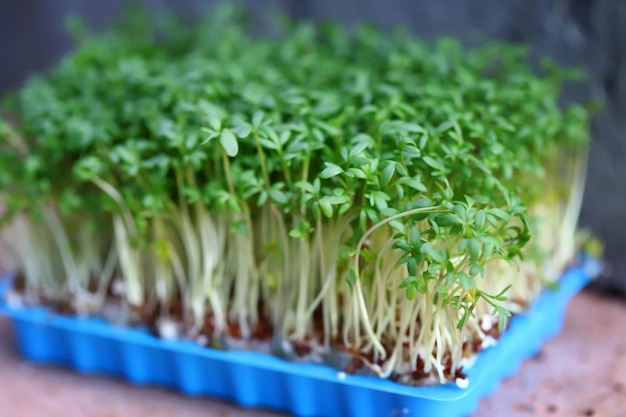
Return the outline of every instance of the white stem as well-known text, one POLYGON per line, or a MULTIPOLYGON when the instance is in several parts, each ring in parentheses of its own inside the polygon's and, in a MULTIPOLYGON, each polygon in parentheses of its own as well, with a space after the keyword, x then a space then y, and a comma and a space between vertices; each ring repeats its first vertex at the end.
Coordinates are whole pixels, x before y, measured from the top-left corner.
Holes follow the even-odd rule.
POLYGON ((121 268, 126 285, 126 293, 127 301, 132 305, 138 306, 142 304, 144 298, 143 287, 141 280, 140 265, 140 256, 137 250, 131 247, 130 241, 126 227, 122 218, 118 215, 114 215, 113 220, 116 244, 121 268))
POLYGON ((61 260, 65 270, 65 276, 68 282, 70 291, 74 296, 78 296, 84 289, 82 288, 79 268, 72 252, 69 240, 63 226, 60 221, 55 211, 51 208, 47 208, 45 211, 45 216, 60 255, 61 260))
POLYGON ((113 276, 116 265, 117 267, 118 259, 117 252, 114 244, 112 244, 110 248, 103 268, 99 276, 97 294, 97 305, 100 306, 102 305, 105 299, 108 288, 113 276))
POLYGON ((355 256, 354 267, 356 274, 356 281, 353 293, 353 303, 355 303, 355 313, 361 320, 355 320, 354 324, 354 331, 355 341, 357 344, 360 337, 359 321, 362 323, 367 337, 384 360, 386 357, 386 352, 382 344, 372 328, 364 295, 359 272, 359 260, 361 251, 364 244, 372 233, 392 221, 402 218, 422 213, 430 213, 437 212, 443 209, 443 206, 426 207, 414 209, 399 213, 382 220, 371 227, 365 232, 357 244, 355 256))

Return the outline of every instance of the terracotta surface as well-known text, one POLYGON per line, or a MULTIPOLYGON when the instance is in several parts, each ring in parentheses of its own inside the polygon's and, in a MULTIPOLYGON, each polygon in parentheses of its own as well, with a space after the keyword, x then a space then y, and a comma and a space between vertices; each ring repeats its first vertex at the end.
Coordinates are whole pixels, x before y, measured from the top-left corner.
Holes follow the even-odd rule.
MULTIPOLYGON (((524 417, 531 416, 567 416, 626 417, 626 302, 589 293, 577 295, 570 305, 564 330, 559 337, 549 342, 538 357, 526 362, 516 376, 506 381, 493 396, 483 401, 475 416, 485 417, 490 416, 524 417)), ((255 410, 243 410, 223 402, 207 399, 185 397, 173 392, 160 389, 135 387, 118 380, 104 377, 78 375, 62 368, 33 366, 20 358, 14 345, 8 320, 0 317, 0 417, 124 417, 128 416, 141 417, 244 417, 277 417, 281 414, 255 410)))

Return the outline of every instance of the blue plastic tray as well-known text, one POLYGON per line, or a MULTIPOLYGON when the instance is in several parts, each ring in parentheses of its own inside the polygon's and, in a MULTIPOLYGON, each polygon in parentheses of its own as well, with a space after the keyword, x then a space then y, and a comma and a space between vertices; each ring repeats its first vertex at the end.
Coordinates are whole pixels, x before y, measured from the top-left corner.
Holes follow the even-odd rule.
MULTIPOLYGON (((119 376, 134 384, 163 386, 177 389, 188 395, 205 395, 229 400, 245 407, 262 407, 290 413, 299 416, 338 417, 386 417, 421 416, 454 417, 467 416, 475 410, 480 399, 495 391, 502 379, 515 373, 523 361, 536 353, 544 341, 558 333, 562 326, 567 303, 588 281, 597 269, 595 261, 589 260, 582 266, 565 272, 558 291, 546 291, 526 314, 514 317, 497 345, 483 351, 467 374, 470 381, 468 389, 461 389, 453 384, 430 387, 412 387, 370 377, 340 374, 337 370, 321 365, 291 363, 263 353, 232 351, 226 352, 201 347, 193 342, 160 340, 143 329, 119 328, 98 319, 60 316, 43 307, 13 308, 0 302, 0 311, 13 319, 13 328, 22 354, 32 362, 67 365, 82 373, 95 373, 119 376)), ((0 300, 8 288, 9 280, 1 280, 0 285, 0 300)))

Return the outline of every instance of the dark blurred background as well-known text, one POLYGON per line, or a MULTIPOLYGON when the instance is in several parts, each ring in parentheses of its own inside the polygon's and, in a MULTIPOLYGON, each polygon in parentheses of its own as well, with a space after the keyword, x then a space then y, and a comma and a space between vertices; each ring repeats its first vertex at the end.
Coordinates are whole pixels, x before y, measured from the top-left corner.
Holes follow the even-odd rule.
MULTIPOLYGON (((240 0, 256 17, 269 9, 277 9, 298 19, 330 19, 349 25, 366 21, 388 30, 400 24, 409 28, 416 34, 429 40, 446 34, 468 41, 476 31, 489 38, 525 43, 530 46, 533 57, 549 56, 564 65, 583 67, 591 75, 585 84, 567 87, 563 100, 585 101, 593 98, 602 103, 605 110, 595 118, 592 128, 593 137, 589 165, 589 173, 581 222, 582 226, 590 228, 605 244, 609 266, 605 277, 595 283, 594 287, 626 295, 626 173, 622 172, 626 158, 626 0, 240 0)), ((20 86, 29 75, 46 70, 72 49, 72 42, 64 28, 65 17, 74 13, 82 16, 90 27, 104 28, 119 16, 124 7, 125 0, 92 1, 82 0, 0 0, 0 95, 20 86)), ((203 10, 215 4, 216 0, 146 0, 141 2, 153 10, 180 9, 191 13, 203 10)))

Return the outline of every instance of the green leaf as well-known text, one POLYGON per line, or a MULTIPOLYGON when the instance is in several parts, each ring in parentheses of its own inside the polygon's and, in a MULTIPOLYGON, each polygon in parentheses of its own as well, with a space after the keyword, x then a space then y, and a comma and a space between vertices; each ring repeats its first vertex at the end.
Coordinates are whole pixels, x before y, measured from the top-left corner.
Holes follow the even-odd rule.
POLYGON ((210 131, 207 135, 202 143, 203 144, 205 144, 209 142, 213 139, 219 136, 220 135, 216 132, 210 131))
POLYGON ((480 243, 475 239, 469 239, 467 241, 468 243, 468 247, 470 256, 470 260, 473 262, 477 262, 479 260, 480 256, 480 243))
POLYGON ((357 276, 356 272, 353 268, 349 268, 346 275, 346 281, 349 285, 353 285, 355 284, 358 277, 357 276))
POLYGON ((510 219, 510 215, 503 210, 498 208, 492 208, 488 210, 490 214, 491 214, 503 220, 507 221, 510 219))
POLYGON ((433 204, 432 200, 426 197, 422 197, 411 204, 412 208, 422 208, 431 207, 434 205, 433 204))
POLYGON ((410 230, 410 239, 411 245, 418 248, 421 242, 421 234, 419 228, 416 226, 412 226, 410 230))
POLYGON ((304 191, 315 195, 316 191, 314 187, 311 183, 302 181, 300 182, 295 183, 295 186, 304 191))
POLYGON ((209 118, 208 123, 211 129, 215 131, 220 131, 222 125, 221 120, 220 118, 216 116, 213 116, 209 118))
POLYGON ((465 272, 461 271, 460 271, 456 273, 456 276, 464 291, 469 291, 472 287, 471 283, 470 285, 470 280, 468 276, 465 272))
POLYGON ((74 174, 81 180, 85 181, 90 180, 94 177, 100 176, 105 169, 105 166, 102 160, 94 156, 88 156, 78 161, 79 162, 73 167, 74 174))
POLYGON ((373 160, 365 156, 358 156, 351 159, 351 166, 358 166, 369 165, 373 160))
POLYGON ((364 141, 359 143, 358 143, 351 148, 349 152, 349 156, 355 156, 361 154, 365 149, 369 147, 369 143, 368 143, 364 141))
POLYGON ((380 182, 381 186, 387 186, 394 175, 395 171, 395 164, 390 164, 382 171, 380 182))
POLYGON ((431 228, 429 232, 431 238, 433 239, 436 237, 440 235, 441 231, 439 226, 437 222, 432 219, 434 218, 429 216, 429 224, 431 228))
POLYGON ((394 220, 394 221, 389 222, 389 226, 397 230, 404 235, 405 232, 406 234, 406 230, 404 225, 398 221, 394 220))
POLYGON ((478 229, 482 229, 485 223, 485 213, 483 210, 479 210, 476 214, 475 219, 475 225, 476 225, 478 229))
POLYGON ((387 201, 389 201, 390 197, 386 194, 382 192, 372 192, 374 198, 374 202, 376 207, 380 212, 388 207, 387 201))
POLYGON ((421 150, 414 145, 412 144, 410 145, 405 145, 402 149, 402 156, 406 159, 412 159, 419 158, 421 155, 421 150))
POLYGON ((411 247, 407 244, 408 243, 404 240, 401 239, 395 242, 394 241, 393 247, 394 249, 398 249, 402 250, 406 252, 411 252, 411 247))
POLYGON ((250 135, 252 127, 248 124, 242 124, 232 129, 233 132, 240 138, 246 138, 250 135))
POLYGON ((505 330, 506 322, 505 316, 501 314, 499 314, 498 317, 498 330, 499 332, 503 332, 505 330))
POLYGON ((407 276, 402 282, 399 287, 401 289, 405 288, 413 284, 417 281, 417 277, 413 275, 414 276, 407 276))
POLYGON ((271 188, 269 191, 270 198, 275 202, 281 204, 287 204, 289 200, 286 194, 280 190, 276 188, 271 188))
POLYGON ((341 130, 335 126, 332 125, 328 123, 319 120, 314 122, 316 126, 318 126, 321 130, 325 131, 328 135, 335 136, 337 136, 341 134, 341 130))
POLYGON ((328 198, 324 197, 318 201, 321 210, 324 215, 329 218, 333 216, 333 209, 331 204, 328 198))
POLYGON ((484 272, 484 268, 477 264, 475 264, 471 266, 469 272, 471 276, 475 276, 476 275, 481 274, 484 272))
POLYGON ((407 299, 412 300, 415 298, 417 292, 417 288, 415 285, 411 285, 407 287, 406 288, 406 295, 407 299))
POLYGON ((264 113, 261 111, 255 111, 252 118, 252 125, 256 127, 260 126, 262 124, 264 116, 264 113))
POLYGON ((361 169, 355 168, 351 168, 346 171, 345 175, 351 177, 355 177, 361 179, 365 179, 367 178, 367 174, 361 169))
POLYGON ((342 168, 337 165, 330 163, 326 163, 326 167, 322 172, 321 171, 320 178, 324 179, 328 179, 336 176, 344 172, 342 168))
POLYGON ((420 248, 420 252, 429 256, 433 261, 438 262, 443 262, 444 259, 439 252, 434 249, 433 245, 429 242, 425 242, 420 248))
POLYGON ((493 298, 497 300, 498 301, 507 301, 508 299, 509 298, 504 295, 512 286, 512 284, 506 286, 502 291, 495 296, 493 298))
POLYGON ((323 197, 332 205, 338 205, 343 204, 349 201, 349 197, 345 195, 331 195, 333 196, 329 196, 323 197))
POLYGON ((461 318, 457 324, 457 329, 462 329, 469 315, 468 308, 464 306, 462 306, 464 312, 461 318))
POLYGON ((228 129, 224 129, 221 133, 220 138, 220 143, 224 149, 224 150, 229 157, 233 157, 237 155, 239 148, 237 140, 235 136, 232 131, 228 129))
POLYGON ((269 197, 269 193, 265 191, 262 191, 259 195, 257 202, 257 203, 259 206, 263 206, 267 201, 269 197))
POLYGON ((500 332, 504 331, 506 323, 506 319, 507 317, 511 317, 511 313, 508 310, 501 306, 495 306, 493 311, 492 314, 498 313, 498 329, 500 332))
POLYGON ((426 164, 432 168, 437 171, 444 172, 445 170, 444 166, 440 161, 436 160, 430 156, 426 155, 422 158, 426 164))
POLYGON ((408 273, 412 276, 416 276, 417 274, 417 262, 415 258, 413 257, 409 257, 407 260, 407 267, 408 273))
POLYGON ((443 226, 444 227, 453 225, 458 224, 462 224, 462 220, 455 214, 448 213, 446 214, 442 214, 437 217, 436 221, 439 226, 443 226))
POLYGON ((439 125, 436 129, 439 132, 443 132, 448 130, 453 127, 456 123, 456 121, 454 120, 447 120, 439 125))
POLYGON ((264 148, 272 150, 277 150, 280 148, 279 147, 277 143, 271 140, 264 137, 259 137, 259 142, 263 148, 264 148))
POLYGON ((402 128, 407 131, 409 132, 416 133, 425 133, 425 129, 421 126, 417 124, 413 123, 402 123, 402 128))
POLYGON ((493 243, 489 242, 487 242, 483 244, 483 256, 485 259, 489 259, 493 253, 494 249, 494 247, 493 243))

